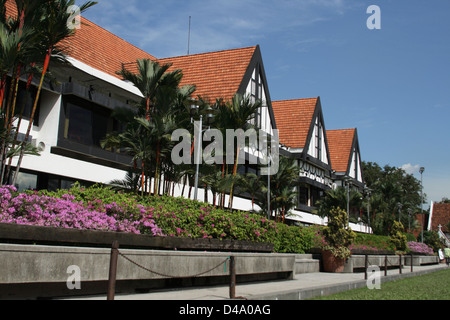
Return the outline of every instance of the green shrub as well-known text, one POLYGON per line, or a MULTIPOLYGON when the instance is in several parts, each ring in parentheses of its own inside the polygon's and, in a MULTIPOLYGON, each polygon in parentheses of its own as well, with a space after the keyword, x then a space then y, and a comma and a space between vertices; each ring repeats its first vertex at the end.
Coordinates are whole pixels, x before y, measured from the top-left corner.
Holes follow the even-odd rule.
POLYGON ((394 221, 393 225, 390 231, 390 237, 389 241, 390 243, 396 250, 401 251, 406 251, 407 249, 407 238, 404 234, 404 229, 403 224, 397 221, 394 221))
POLYGON ((328 215, 328 226, 325 228, 323 230, 324 239, 326 243, 322 249, 333 252, 335 256, 343 259, 347 259, 351 254, 350 247, 356 238, 356 234, 348 227, 347 218, 347 212, 338 208, 333 208, 328 215))
POLYGON ((383 236, 370 234, 366 234, 358 233, 355 240, 352 245, 352 249, 375 250, 395 250, 395 248, 389 240, 391 239, 387 236, 383 236))
POLYGON ((305 228, 293 226, 288 226, 283 224, 279 224, 277 228, 278 228, 278 232, 276 237, 273 242, 275 246, 275 252, 282 253, 288 253, 303 254, 309 251, 312 247, 313 239, 315 232, 311 232, 311 228, 305 228))

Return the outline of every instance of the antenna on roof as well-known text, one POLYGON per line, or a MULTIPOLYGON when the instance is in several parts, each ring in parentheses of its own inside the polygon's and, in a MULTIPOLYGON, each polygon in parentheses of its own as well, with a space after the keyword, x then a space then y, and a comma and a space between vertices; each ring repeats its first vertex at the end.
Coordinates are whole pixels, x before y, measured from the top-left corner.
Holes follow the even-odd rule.
POLYGON ((188 40, 188 50, 187 55, 190 55, 190 42, 191 26, 191 16, 189 16, 189 25, 188 40))

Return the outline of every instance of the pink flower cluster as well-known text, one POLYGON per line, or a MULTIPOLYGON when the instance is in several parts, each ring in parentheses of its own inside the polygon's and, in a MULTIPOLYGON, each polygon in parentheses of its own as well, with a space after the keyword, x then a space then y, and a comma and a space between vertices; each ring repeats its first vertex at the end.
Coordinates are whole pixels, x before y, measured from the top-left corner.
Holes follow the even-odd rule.
POLYGON ((14 195, 17 191, 16 187, 10 186, 0 187, 0 223, 54 227, 72 229, 110 231, 140 234, 140 228, 145 227, 151 229, 153 235, 161 235, 161 230, 156 225, 151 215, 144 207, 140 208, 140 217, 130 217, 130 219, 121 219, 120 211, 123 209, 117 204, 100 205, 95 209, 80 202, 75 201, 74 197, 70 195, 64 195, 61 199, 57 198, 27 193, 22 193, 14 195))
POLYGON ((410 251, 414 253, 417 253, 429 255, 433 255, 434 253, 433 249, 431 248, 427 245, 422 243, 414 242, 408 242, 407 244, 410 251))

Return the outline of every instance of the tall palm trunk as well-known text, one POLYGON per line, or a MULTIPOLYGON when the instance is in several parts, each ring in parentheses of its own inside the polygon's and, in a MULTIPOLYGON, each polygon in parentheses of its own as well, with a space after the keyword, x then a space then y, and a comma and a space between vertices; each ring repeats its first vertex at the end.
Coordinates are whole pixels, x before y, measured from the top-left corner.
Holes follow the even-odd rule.
POLYGON ((0 112, 1 112, 3 104, 4 94, 5 93, 6 85, 7 76, 8 75, 4 74, 1 80, 0 87, 0 112))
POLYGON ((156 162, 154 184, 154 193, 156 196, 157 192, 159 195, 159 187, 160 179, 159 175, 160 163, 160 142, 158 141, 157 145, 156 162))
POLYGON ((15 185, 21 165, 23 160, 24 154, 25 149, 24 148, 29 138, 33 124, 36 111, 40 96, 42 89, 43 84, 49 64, 53 47, 50 45, 46 54, 43 68, 39 85, 37 91, 34 103, 31 114, 29 123, 25 137, 22 143, 20 154, 16 170, 14 176, 13 181, 13 185, 15 185))

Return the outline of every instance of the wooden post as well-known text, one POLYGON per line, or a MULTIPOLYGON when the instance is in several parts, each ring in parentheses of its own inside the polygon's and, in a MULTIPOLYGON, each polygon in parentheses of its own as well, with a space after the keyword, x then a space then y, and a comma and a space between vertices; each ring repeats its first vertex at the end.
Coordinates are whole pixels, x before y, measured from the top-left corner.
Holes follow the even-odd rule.
POLYGON ((412 252, 410 256, 411 262, 411 274, 413 271, 413 256, 412 252))
POLYGON ((119 250, 119 243, 118 241, 114 241, 112 245, 110 261, 109 278, 108 283, 108 287, 107 300, 110 301, 115 299, 116 280, 117 274, 117 269, 119 250))
POLYGON ((235 257, 233 256, 231 257, 230 258, 230 299, 235 299, 236 297, 236 268, 235 257))
POLYGON ((388 265, 388 258, 386 254, 385 259, 385 276, 389 275, 388 274, 388 268, 387 263, 388 265))
POLYGON ((368 263, 368 256, 366 253, 365 258, 365 280, 368 280, 368 266, 369 268, 368 263))
POLYGON ((399 274, 402 274, 402 255, 399 255, 399 274))

